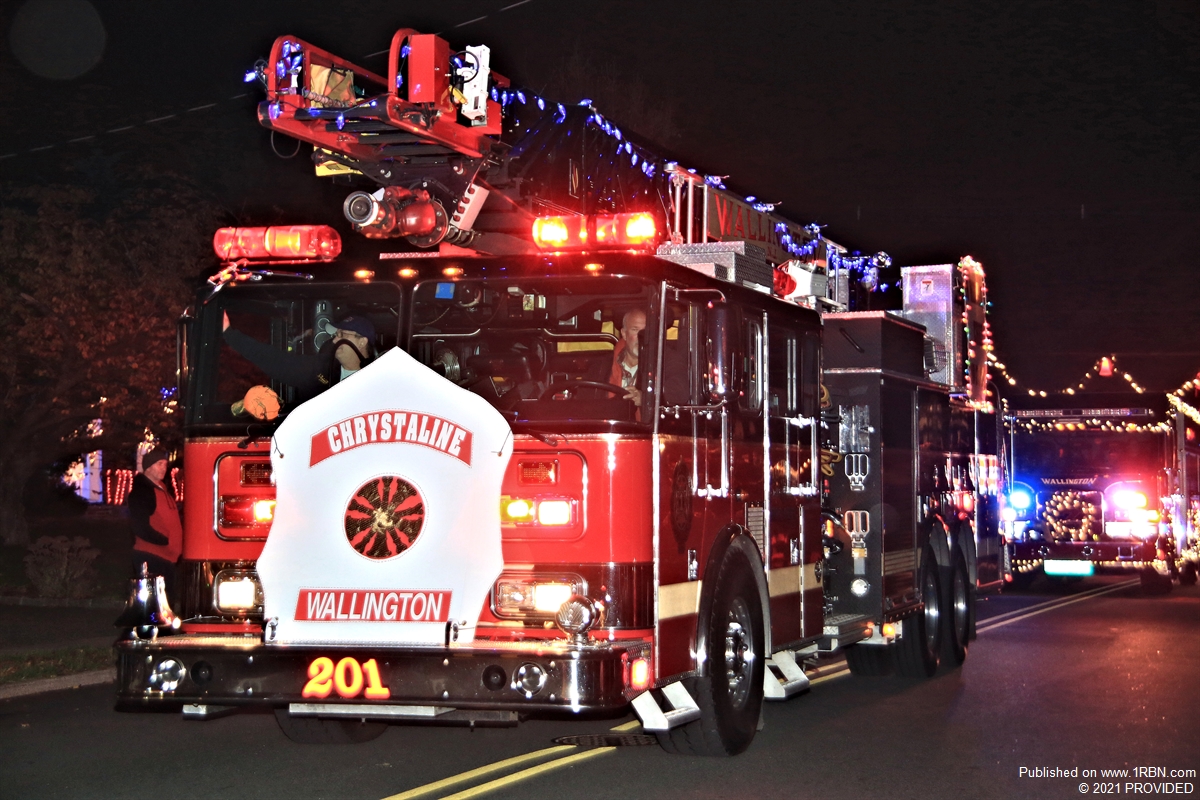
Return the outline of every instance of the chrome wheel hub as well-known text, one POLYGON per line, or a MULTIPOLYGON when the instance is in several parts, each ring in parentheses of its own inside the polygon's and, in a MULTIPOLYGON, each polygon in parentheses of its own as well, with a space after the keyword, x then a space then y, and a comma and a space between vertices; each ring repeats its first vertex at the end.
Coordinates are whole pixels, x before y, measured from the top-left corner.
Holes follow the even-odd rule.
POLYGON ((755 648, 750 610, 743 599, 737 597, 732 604, 727 615, 725 637, 724 664, 729 697, 733 706, 739 708, 745 705, 750 695, 752 677, 754 672, 755 648))

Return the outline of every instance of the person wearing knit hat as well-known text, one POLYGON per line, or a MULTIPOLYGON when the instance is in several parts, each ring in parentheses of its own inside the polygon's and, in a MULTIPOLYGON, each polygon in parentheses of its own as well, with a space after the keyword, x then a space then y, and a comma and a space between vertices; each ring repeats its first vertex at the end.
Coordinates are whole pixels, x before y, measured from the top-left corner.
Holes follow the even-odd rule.
POLYGON ((147 563, 150 574, 164 576, 169 603, 175 601, 174 589, 176 564, 181 554, 182 544, 182 524, 174 495, 166 481, 169 465, 169 453, 161 447, 154 447, 142 456, 141 471, 135 475, 127 501, 130 523, 133 535, 132 564, 135 576, 139 574, 142 563, 147 563))

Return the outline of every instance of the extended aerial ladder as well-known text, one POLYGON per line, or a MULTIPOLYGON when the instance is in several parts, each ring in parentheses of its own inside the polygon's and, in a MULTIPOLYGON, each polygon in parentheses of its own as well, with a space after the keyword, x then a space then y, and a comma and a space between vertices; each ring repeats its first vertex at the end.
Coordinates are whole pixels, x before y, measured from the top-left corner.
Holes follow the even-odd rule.
MULTIPOLYGON (((886 255, 860 256, 822 236, 818 225, 802 226, 775 213, 775 205, 729 191, 721 177, 683 168, 603 116, 587 101, 567 106, 522 89, 490 67, 490 49, 480 44, 454 53, 444 38, 404 28, 392 35, 385 77, 293 36, 278 37, 269 57, 246 76, 261 80, 267 93, 257 112, 264 127, 312 145, 318 176, 346 175, 365 186, 346 197, 342 211, 357 231, 369 237, 404 239, 412 248, 450 254, 509 255, 540 252, 529 234, 536 218, 549 214, 584 217, 595 214, 652 213, 679 259, 697 255, 686 246, 722 241, 747 242, 758 249, 756 271, 782 266, 780 294, 796 298, 826 295, 826 271, 861 277, 889 264, 886 255)), ((833 282, 829 294, 843 306, 854 303, 833 282)), ((597 235, 585 226, 568 236, 597 235)))

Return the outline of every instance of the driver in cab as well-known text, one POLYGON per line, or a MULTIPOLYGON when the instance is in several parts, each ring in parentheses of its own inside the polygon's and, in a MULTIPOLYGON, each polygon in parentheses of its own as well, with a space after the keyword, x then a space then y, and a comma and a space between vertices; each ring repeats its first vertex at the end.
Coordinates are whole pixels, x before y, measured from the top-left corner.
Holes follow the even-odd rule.
POLYGON ((642 399, 640 390, 636 388, 639 364, 639 335, 647 326, 647 315, 642 309, 634 309, 625 313, 622 319, 619 339, 613 351, 613 361, 608 383, 621 387, 627 391, 623 399, 632 400, 640 407, 642 399))

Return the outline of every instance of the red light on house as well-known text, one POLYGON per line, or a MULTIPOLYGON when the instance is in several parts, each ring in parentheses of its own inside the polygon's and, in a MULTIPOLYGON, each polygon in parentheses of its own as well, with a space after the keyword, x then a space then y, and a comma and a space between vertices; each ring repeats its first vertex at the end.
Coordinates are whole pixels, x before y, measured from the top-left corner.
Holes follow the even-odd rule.
POLYGON ((333 228, 323 225, 298 225, 246 228, 221 228, 214 234, 213 249, 222 261, 236 261, 246 259, 306 259, 326 261, 334 258, 341 253, 341 238, 333 228))
POLYGON ((1101 358, 1099 366, 1098 374, 1103 377, 1110 377, 1113 375, 1114 367, 1113 360, 1109 357, 1106 356, 1101 358))

